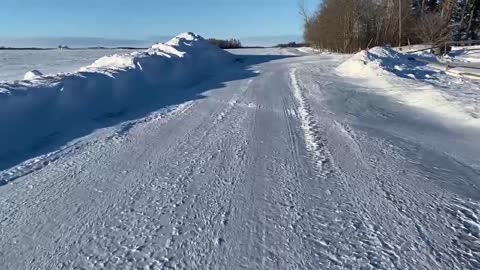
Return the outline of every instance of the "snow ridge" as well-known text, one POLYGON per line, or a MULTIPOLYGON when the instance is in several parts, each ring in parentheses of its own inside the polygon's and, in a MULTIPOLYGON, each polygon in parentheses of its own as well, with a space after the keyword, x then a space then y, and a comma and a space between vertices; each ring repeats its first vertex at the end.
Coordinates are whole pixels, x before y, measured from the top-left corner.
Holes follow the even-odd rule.
POLYGON ((307 149, 313 157, 320 176, 326 178, 333 172, 330 156, 325 146, 318 137, 319 131, 315 121, 312 116, 311 110, 308 103, 307 99, 304 95, 300 85, 296 76, 297 69, 292 69, 290 73, 291 85, 292 83, 294 96, 298 103, 298 111, 307 149))
POLYGON ((184 33, 164 44, 156 44, 146 51, 106 56, 72 74, 60 74, 52 76, 30 76, 33 80, 0 83, 0 161, 8 157, 31 151, 42 146, 43 141, 53 139, 73 130, 94 127, 102 119, 115 117, 146 106, 151 106, 162 101, 168 91, 188 88, 220 70, 233 61, 231 54, 211 44, 201 36, 190 33, 184 33))

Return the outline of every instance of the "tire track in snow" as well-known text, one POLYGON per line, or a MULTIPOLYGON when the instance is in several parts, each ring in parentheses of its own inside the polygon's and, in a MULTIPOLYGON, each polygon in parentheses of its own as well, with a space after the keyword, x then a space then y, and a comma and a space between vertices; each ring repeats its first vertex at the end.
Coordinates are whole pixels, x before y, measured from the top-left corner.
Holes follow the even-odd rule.
POLYGON ((333 173, 333 164, 327 149, 321 138, 319 136, 320 131, 312 115, 311 109, 307 99, 304 94, 304 90, 299 83, 296 75, 297 69, 295 68, 290 71, 290 78, 293 89, 294 96, 298 103, 297 114, 300 119, 306 146, 308 151, 312 156, 317 170, 320 177, 326 178, 333 173))
MULTIPOLYGON (((100 267, 109 264, 112 259, 116 269, 134 265, 148 265, 152 267, 166 268, 177 265, 180 254, 177 245, 185 233, 185 219, 193 198, 188 193, 197 189, 196 184, 191 182, 193 176, 204 170, 206 160, 201 157, 208 155, 203 149, 214 147, 222 137, 210 136, 216 134, 217 126, 226 120, 232 109, 228 105, 239 98, 239 94, 234 94, 213 114, 206 117, 211 120, 192 129, 179 139, 180 145, 175 144, 167 148, 158 161, 154 161, 156 165, 156 170, 141 177, 148 181, 140 184, 140 188, 128 189, 127 202, 123 205, 116 206, 114 211, 107 213, 109 222, 87 226, 95 226, 95 231, 84 233, 80 241, 88 241, 92 249, 80 250, 78 257, 75 261, 75 265, 95 265, 100 267), (175 163, 175 167, 185 168, 179 171, 172 170, 172 166, 165 157, 175 156, 184 162, 175 163), (149 189, 160 191, 163 196, 156 197, 149 189), (223 121, 217 120, 220 114, 227 115, 223 121), (164 181, 165 177, 169 177, 172 181, 164 181), (135 239, 135 245, 128 239, 135 239), (162 179, 162 171, 167 172, 162 179)), ((172 117, 157 117, 153 115, 149 121, 138 120, 129 128, 125 130, 122 125, 108 131, 93 143, 116 145, 116 140, 106 136, 115 133, 113 137, 126 142, 134 143, 138 130, 130 130, 138 124, 145 132, 152 133, 172 117)), ((194 105, 189 103, 175 110, 175 117, 186 113, 194 105)), ((247 87, 240 87, 241 93, 245 92, 247 87)), ((150 161, 148 167, 152 170, 154 165, 150 161)), ((156 156, 144 159, 153 160, 156 156)), ((155 154, 151 152, 146 155, 155 154)))
POLYGON ((253 79, 251 79, 247 81, 246 85, 242 87, 238 93, 232 97, 232 99, 228 102, 228 106, 220 113, 214 121, 214 126, 220 122, 224 120, 224 119, 230 112, 234 107, 238 105, 239 98, 245 93, 253 81, 253 79))
MULTIPOLYGON (((399 257, 394 247, 384 236, 382 232, 384 228, 380 226, 372 219, 369 209, 364 207, 365 200, 359 192, 365 189, 358 189, 355 183, 348 180, 348 176, 342 167, 338 167, 333 163, 334 159, 327 145, 325 138, 332 135, 332 124, 335 128, 334 134, 336 138, 329 140, 328 145, 338 145, 339 140, 342 144, 346 140, 353 151, 353 155, 358 157, 362 155, 352 130, 341 125, 330 117, 331 113, 323 105, 323 91, 318 91, 311 94, 314 99, 321 99, 314 105, 319 107, 312 107, 306 96, 307 91, 297 78, 297 70, 293 69, 290 74, 291 79, 294 90, 294 95, 300 105, 297 110, 306 138, 310 136, 310 143, 306 140, 307 148, 312 155, 317 163, 317 169, 327 172, 327 176, 336 180, 317 186, 320 192, 326 192, 327 196, 323 198, 315 198, 316 204, 322 207, 310 209, 301 224, 311 236, 307 240, 314 249, 317 260, 313 261, 315 265, 319 264, 326 268, 334 267, 343 268, 349 268, 355 265, 381 269, 395 268, 399 257), (341 136, 343 140, 336 137, 341 136), (323 231, 327 231, 326 235, 323 231)), ((316 82, 310 82, 306 85, 317 87, 312 89, 321 90, 323 84, 316 82)))
MULTIPOLYGON (((114 245, 106 245, 99 241, 94 244, 100 252, 85 251, 80 255, 90 264, 102 265, 107 263, 113 257, 120 258, 115 262, 122 263, 131 263, 130 266, 147 264, 154 269, 185 268, 189 263, 181 258, 196 256, 190 263, 206 265, 206 261, 204 257, 208 255, 207 249, 213 246, 211 242, 193 241, 185 241, 191 233, 197 233, 203 237, 207 233, 219 234, 215 231, 206 231, 202 234, 192 231, 191 225, 198 221, 193 218, 193 223, 189 224, 189 218, 207 215, 209 218, 211 213, 220 210, 216 207, 205 213, 199 213, 195 211, 198 194, 192 195, 203 189, 204 184, 196 183, 194 179, 205 172, 206 165, 214 159, 218 158, 217 147, 231 136, 217 136, 218 125, 223 126, 223 122, 227 120, 242 94, 248 89, 248 85, 240 88, 240 94, 235 94, 226 102, 222 102, 222 108, 207 118, 212 120, 189 131, 184 137, 180 145, 168 149, 164 156, 170 157, 177 152, 181 162, 174 164, 182 170, 171 170, 172 165, 165 161, 156 161, 161 164, 165 162, 165 166, 157 167, 157 171, 165 171, 170 181, 158 183, 158 179, 162 174, 158 173, 140 189, 134 192, 129 192, 130 201, 124 206, 119 221, 100 226, 101 234, 96 233, 92 236, 100 241, 109 240, 114 245), (157 190, 161 190, 162 196, 157 198, 148 192, 148 187, 153 187, 157 190), (136 246, 122 244, 131 242, 125 240, 125 235, 135 238, 136 246), (97 254, 106 254, 107 261, 97 254), (155 252, 151 251, 151 246, 155 246, 155 252), (154 226, 149 225, 152 221, 156 222, 154 226), (138 208, 140 204, 148 207, 138 208), (139 203, 140 199, 143 203, 139 203)), ((114 265, 119 269, 126 265, 114 265)), ((130 136, 128 132, 122 136, 130 136)), ((116 212, 112 216, 119 216, 116 212)), ((160 128, 156 124, 154 128, 160 128)), ((221 237, 218 242, 223 241, 221 237)))
MULTIPOLYGON (((241 163, 245 157, 243 141, 229 142, 230 136, 218 136, 222 134, 233 134, 240 133, 242 127, 237 124, 244 120, 231 121, 230 117, 236 116, 233 112, 249 88, 253 80, 249 80, 231 98, 219 113, 212 116, 213 120, 203 137, 196 145, 203 147, 205 152, 194 151, 200 155, 194 159, 194 163, 190 164, 188 176, 174 182, 181 183, 182 188, 177 195, 182 197, 181 201, 172 213, 169 223, 175 225, 167 242, 165 256, 166 260, 161 263, 162 267, 183 268, 209 264, 207 257, 212 256, 212 249, 220 249, 224 242, 223 231, 228 222, 228 217, 232 209, 228 208, 224 211, 224 206, 228 205, 228 199, 231 195, 230 191, 234 186, 238 177, 233 177, 225 183, 220 180, 220 184, 210 183, 192 183, 192 179, 199 174, 205 174, 207 170, 211 173, 223 173, 217 170, 226 166, 210 167, 217 162, 224 162, 232 152, 226 153, 218 149, 226 149, 228 144, 233 149, 234 161, 241 163), (210 202, 210 210, 203 212, 198 211, 198 204, 210 202), (235 124, 228 129, 224 129, 230 123, 235 124), (202 159, 203 156, 209 156, 207 160, 202 159), (208 136, 213 133, 216 136, 208 136), (222 220, 217 219, 222 216, 222 220)), ((229 169, 235 171, 242 166, 230 166, 229 169)), ((246 118, 245 114, 240 118, 246 118)))

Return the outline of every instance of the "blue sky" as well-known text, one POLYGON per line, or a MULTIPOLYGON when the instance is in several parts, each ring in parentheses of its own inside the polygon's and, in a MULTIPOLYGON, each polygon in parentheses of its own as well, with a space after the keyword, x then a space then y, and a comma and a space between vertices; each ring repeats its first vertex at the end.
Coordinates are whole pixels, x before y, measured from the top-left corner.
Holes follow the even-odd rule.
MULTIPOLYGON (((0 27, 0 38, 76 37, 98 37, 110 39, 125 39, 148 40, 175 35, 182 32, 191 31, 207 37, 236 37, 248 39, 271 37, 283 37, 287 39, 294 36, 301 36, 301 18, 298 14, 297 0, 0 0, 0 25, 9 27, 0 27)), ((312 10, 318 4, 319 0, 306 0, 308 7, 312 10)))

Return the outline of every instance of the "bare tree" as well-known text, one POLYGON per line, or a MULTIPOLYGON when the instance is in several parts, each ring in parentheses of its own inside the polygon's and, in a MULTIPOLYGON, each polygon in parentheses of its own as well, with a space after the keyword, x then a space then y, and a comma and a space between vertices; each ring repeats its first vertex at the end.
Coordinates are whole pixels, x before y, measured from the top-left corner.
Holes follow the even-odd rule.
POLYGON ((451 39, 451 32, 449 28, 449 22, 443 18, 441 13, 435 13, 429 12, 422 15, 418 20, 418 22, 415 28, 418 36, 422 42, 427 43, 433 43, 431 44, 447 41, 451 39))
POLYGON ((305 0, 298 0, 298 6, 299 14, 302 18, 304 22, 304 24, 308 24, 310 20, 310 16, 307 8, 306 7, 305 0))
POLYGON ((304 35, 306 42, 315 46, 334 51, 352 52, 372 46, 381 46, 389 44, 399 45, 423 42, 443 42, 452 38, 454 32, 456 39, 462 40, 475 39, 480 29, 480 0, 323 0, 318 9, 309 15, 305 7, 305 1, 299 0, 299 12, 304 20, 304 35))

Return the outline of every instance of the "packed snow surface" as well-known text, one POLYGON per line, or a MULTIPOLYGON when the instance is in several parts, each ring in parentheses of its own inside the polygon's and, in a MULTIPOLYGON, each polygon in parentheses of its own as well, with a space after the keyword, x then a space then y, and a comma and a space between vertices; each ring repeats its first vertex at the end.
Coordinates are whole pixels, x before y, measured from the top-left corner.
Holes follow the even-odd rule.
POLYGON ((0 159, 4 166, 0 173, 0 269, 326 269, 480 269, 480 151, 478 127, 447 119, 443 113, 433 113, 430 105, 413 106, 408 100, 446 102, 440 106, 442 112, 466 113, 451 104, 464 102, 465 109, 480 97, 474 81, 452 77, 413 62, 389 50, 376 49, 347 60, 347 56, 332 54, 307 54, 294 49, 252 49, 232 50, 233 56, 206 45, 197 35, 185 34, 167 44, 159 45, 143 53, 118 55, 102 59, 78 73, 7 85, 0 109, 7 107, 9 116, 27 124, 11 123, 2 118, 2 150, 18 142, 21 128, 26 133, 50 132, 29 149, 30 155, 22 156, 12 150, 0 159), (342 70, 357 77, 339 76, 342 70), (471 89, 468 99, 463 97, 467 88, 471 89), (80 133, 73 126, 85 128, 80 133))

